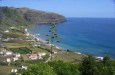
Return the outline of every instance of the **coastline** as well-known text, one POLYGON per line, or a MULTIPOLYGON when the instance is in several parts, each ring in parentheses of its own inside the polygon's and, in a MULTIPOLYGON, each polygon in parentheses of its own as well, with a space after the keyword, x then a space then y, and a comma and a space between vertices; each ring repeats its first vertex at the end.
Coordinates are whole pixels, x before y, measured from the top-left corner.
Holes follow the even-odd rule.
MULTIPOLYGON (((46 41, 45 40, 41 38, 39 33, 37 34, 35 34, 29 31, 26 32, 31 36, 33 40, 37 40, 36 41, 41 43, 43 45, 48 47, 46 48, 50 48, 51 46, 51 44, 46 44, 46 41)), ((56 45, 54 45, 54 48, 59 50, 62 51, 72 52, 79 55, 86 56, 88 55, 77 51, 73 51, 71 50, 65 49, 56 45)), ((97 59, 103 60, 104 57, 100 56, 96 56, 92 55, 97 59)), ((40 46, 40 45, 39 44, 39 46, 40 46)))
MULTIPOLYGON (((48 47, 45 47, 50 49, 51 45, 52 44, 46 44, 46 41, 41 38, 40 35, 41 34, 35 34, 31 32, 27 31, 28 34, 29 32, 29 36, 32 37, 33 40, 35 40, 41 44, 42 45, 38 45, 40 46, 43 45, 48 47)), ((86 56, 88 55, 77 51, 75 51, 67 50, 56 45, 52 45, 55 47, 53 48, 61 51, 72 52, 78 55, 86 56)), ((103 57, 101 56, 96 56, 92 55, 96 58, 94 59, 98 59, 103 60, 103 57)))

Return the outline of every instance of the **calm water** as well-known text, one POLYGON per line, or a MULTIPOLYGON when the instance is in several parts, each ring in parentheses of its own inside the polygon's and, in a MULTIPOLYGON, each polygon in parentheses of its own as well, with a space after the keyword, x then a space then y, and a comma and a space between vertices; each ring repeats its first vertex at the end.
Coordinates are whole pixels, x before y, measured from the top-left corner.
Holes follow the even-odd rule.
MULTIPOLYGON (((111 18, 68 18, 66 22, 58 24, 57 27, 57 32, 59 36, 58 40, 59 40, 62 42, 58 44, 55 44, 63 48, 72 50, 73 51, 78 51, 82 53, 95 55, 96 56, 103 56, 107 54, 108 54, 112 57, 115 58, 115 19, 111 18)), ((44 39, 49 38, 45 35, 49 33, 48 32, 50 25, 40 25, 38 26, 37 26, 33 28, 29 29, 29 31, 33 33, 37 33, 41 34, 40 37, 44 39)))

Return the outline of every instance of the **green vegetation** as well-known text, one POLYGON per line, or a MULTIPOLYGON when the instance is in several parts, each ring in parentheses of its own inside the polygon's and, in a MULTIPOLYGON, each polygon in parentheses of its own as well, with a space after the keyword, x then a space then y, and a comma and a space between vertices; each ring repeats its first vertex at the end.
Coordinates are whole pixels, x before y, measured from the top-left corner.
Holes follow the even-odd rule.
POLYGON ((37 63, 39 64, 34 64, 29 66, 28 69, 29 70, 22 70, 20 71, 21 75, 56 75, 56 74, 49 65, 48 65, 44 63, 37 63))
POLYGON ((52 22, 52 20, 56 22, 56 23, 60 22, 64 20, 64 17, 60 15, 53 13, 46 12, 40 11, 35 10, 27 8, 21 8, 7 7, 0 7, 0 29, 2 30, 6 30, 6 29, 10 30, 10 27, 13 27, 20 30, 23 30, 23 28, 33 25, 39 24, 48 23, 52 22))
POLYGON ((43 62, 41 63, 34 64, 29 66, 27 70, 23 70, 19 71, 22 75, 78 75, 79 73, 78 68, 77 70, 78 66, 79 65, 72 63, 60 61, 52 61, 54 62, 44 63, 43 62))
POLYGON ((55 61, 47 63, 52 67, 53 67, 53 71, 58 75, 79 75, 78 66, 78 64, 74 63, 67 62, 59 61, 55 61))
POLYGON ((115 61, 110 59, 108 56, 107 56, 103 58, 105 59, 96 61, 94 57, 89 55, 88 57, 83 58, 83 60, 80 65, 79 69, 80 73, 80 75, 115 75, 115 61))
POLYGON ((73 52, 61 51, 59 52, 57 53, 59 54, 53 55, 55 56, 51 59, 54 60, 62 60, 68 62, 80 62, 82 59, 83 55, 80 55, 73 52))
POLYGON ((15 53, 25 54, 33 52, 31 50, 26 47, 21 47, 19 48, 10 48, 11 51, 15 53))
POLYGON ((18 42, 20 41, 16 42, 8 42, 3 44, 8 48, 14 48, 25 47, 29 47, 29 42, 24 41, 18 42))
POLYGON ((55 61, 51 61, 47 63, 42 63, 44 62, 35 64, 29 66, 27 70, 21 70, 18 72, 23 74, 21 75, 46 75, 44 74, 49 75, 50 73, 50 75, 54 74, 55 75, 115 75, 115 61, 109 58, 108 56, 104 57, 104 59, 102 60, 97 60, 92 56, 89 55, 89 56, 82 58, 84 59, 80 62, 82 63, 77 63, 73 62, 75 63, 60 61, 61 60, 55 61))

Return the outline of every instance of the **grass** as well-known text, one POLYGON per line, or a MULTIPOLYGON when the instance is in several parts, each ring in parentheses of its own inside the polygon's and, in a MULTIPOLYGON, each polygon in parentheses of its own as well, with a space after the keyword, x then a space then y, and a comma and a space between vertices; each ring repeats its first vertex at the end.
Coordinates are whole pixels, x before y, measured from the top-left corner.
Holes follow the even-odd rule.
POLYGON ((25 47, 29 47, 30 46, 28 42, 24 41, 25 42, 15 42, 9 43, 5 43, 5 46, 8 48, 14 48, 25 47))
POLYGON ((32 51, 37 52, 42 52, 49 53, 47 50, 36 47, 37 48, 30 48, 32 51))
POLYGON ((25 37, 25 34, 18 31, 9 31, 11 32, 7 33, 2 32, 4 38, 11 38, 9 37, 13 38, 24 37, 25 37))
POLYGON ((9 75, 11 71, 11 69, 15 69, 14 68, 16 69, 18 67, 10 66, 0 66, 0 75, 9 75))
POLYGON ((73 52, 61 51, 57 54, 55 55, 54 56, 53 60, 62 60, 68 62, 77 62, 81 61, 81 60, 83 56, 81 55, 79 55, 73 52))

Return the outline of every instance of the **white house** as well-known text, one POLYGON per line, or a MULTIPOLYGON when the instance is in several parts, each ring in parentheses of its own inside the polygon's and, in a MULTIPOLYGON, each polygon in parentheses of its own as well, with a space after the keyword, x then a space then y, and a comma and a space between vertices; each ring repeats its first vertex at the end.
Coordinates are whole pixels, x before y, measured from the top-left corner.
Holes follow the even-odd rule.
POLYGON ((9 63, 11 62, 11 58, 6 58, 6 62, 10 62, 9 63))
POLYGON ((10 27, 11 29, 15 29, 15 27, 10 27))
POLYGON ((17 71, 17 69, 12 69, 11 71, 12 73, 16 73, 17 71))
POLYGON ((53 51, 53 54, 57 54, 57 52, 55 51, 53 51))
POLYGON ((3 32, 8 33, 9 33, 9 30, 7 30, 3 32))
POLYGON ((14 57, 13 60, 14 61, 19 60, 19 58, 18 57, 14 57))
POLYGON ((27 29, 25 29, 25 32, 27 32, 27 29))
POLYGON ((44 53, 38 53, 38 56, 45 56, 47 54, 43 52, 44 53))
POLYGON ((6 51, 5 55, 11 55, 14 54, 10 51, 6 51))
POLYGON ((22 66, 21 69, 27 70, 27 66, 22 66))
POLYGON ((103 57, 94 57, 99 60, 103 60, 103 57))
POLYGON ((14 56, 19 58, 21 56, 18 52, 18 54, 14 54, 16 55, 14 56))
POLYGON ((4 52, 2 51, 0 51, 0 54, 4 54, 4 52))
POLYGON ((29 36, 29 33, 26 33, 26 36, 29 36))
POLYGON ((39 59, 44 59, 41 57, 46 55, 46 53, 42 52, 44 53, 38 53, 39 58, 38 56, 39 59))

